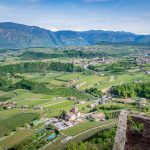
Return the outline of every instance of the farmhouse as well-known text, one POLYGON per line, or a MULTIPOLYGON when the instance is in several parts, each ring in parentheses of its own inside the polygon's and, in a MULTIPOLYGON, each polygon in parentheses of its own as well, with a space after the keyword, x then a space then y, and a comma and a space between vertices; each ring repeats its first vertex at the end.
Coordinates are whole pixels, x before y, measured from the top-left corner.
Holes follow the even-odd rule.
POLYGON ((14 102, 2 102, 1 104, 0 102, 0 106, 1 106, 8 109, 15 108, 16 107, 16 103, 14 102))
POLYGON ((104 121, 105 119, 105 114, 102 112, 98 113, 94 113, 90 115, 91 118, 97 121, 104 121))
POLYGON ((93 103, 89 105, 88 106, 88 107, 93 108, 94 108, 99 104, 97 103, 93 103))
POLYGON ((150 71, 145 71, 146 76, 147 75, 150 75, 150 71))
POLYGON ((67 112, 65 118, 65 120, 70 121, 74 121, 74 120, 79 118, 81 115, 81 114, 75 106, 69 111, 71 112, 67 112))
POLYGON ((83 101, 78 101, 79 104, 85 104, 87 102, 83 101))
POLYGON ((43 107, 41 106, 37 106, 35 107, 34 108, 34 109, 39 110, 43 110, 43 107))
POLYGON ((68 100, 72 100, 73 101, 77 99, 76 97, 69 97, 68 100))

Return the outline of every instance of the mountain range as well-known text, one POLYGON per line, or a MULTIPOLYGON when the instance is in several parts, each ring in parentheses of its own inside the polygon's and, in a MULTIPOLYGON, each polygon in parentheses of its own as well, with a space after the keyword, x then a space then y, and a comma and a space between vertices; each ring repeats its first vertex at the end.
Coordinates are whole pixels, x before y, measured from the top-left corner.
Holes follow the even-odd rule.
POLYGON ((59 31, 55 32, 38 27, 34 26, 28 26, 26 25, 9 22, 3 22, 5 23, 0 23, 0 48, 16 48, 37 47, 43 47, 64 46, 76 46, 93 45, 101 42, 122 43, 138 43, 143 44, 150 43, 150 35, 138 35, 128 32, 122 32, 106 31, 100 30, 80 31, 73 31, 69 30, 59 31))

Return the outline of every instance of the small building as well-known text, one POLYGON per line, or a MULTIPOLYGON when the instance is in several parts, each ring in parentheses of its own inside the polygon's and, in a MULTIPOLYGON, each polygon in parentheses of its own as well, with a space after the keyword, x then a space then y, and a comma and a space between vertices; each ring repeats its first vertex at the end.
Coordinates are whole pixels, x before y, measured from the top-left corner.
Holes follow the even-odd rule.
POLYGON ((70 121, 74 121, 76 119, 76 115, 73 113, 67 113, 65 117, 65 120, 70 121))
POLYGON ((105 114, 102 112, 98 113, 94 113, 90 115, 91 118, 97 121, 104 121, 105 119, 105 114))
POLYGON ((74 106, 70 111, 66 113, 65 120, 69 121, 73 121, 81 116, 81 113, 77 110, 79 109, 74 106))
POLYGON ((24 109, 28 109, 30 107, 27 105, 22 105, 21 108, 24 109))
POLYGON ((0 102, 0 106, 1 106, 7 109, 15 108, 17 105, 15 102, 2 102, 1 104, 0 102))
POLYGON ((39 110, 43 110, 43 107, 41 106, 37 106, 35 107, 34 108, 34 109, 39 110))
POLYGON ((93 108, 95 108, 98 104, 99 103, 94 103, 89 105, 88 106, 88 107, 93 108))
POLYGON ((85 104, 87 102, 83 101, 78 101, 79 104, 85 104))
POLYGON ((69 127, 72 127, 73 125, 70 121, 66 121, 64 124, 69 127))
POLYGON ((147 75, 150 75, 150 71, 145 71, 146 76, 147 75))
POLYGON ((76 108, 75 106, 69 111, 75 114, 78 112, 78 108, 76 108))
POLYGON ((68 100, 72 100, 73 101, 77 99, 76 97, 69 97, 68 100))

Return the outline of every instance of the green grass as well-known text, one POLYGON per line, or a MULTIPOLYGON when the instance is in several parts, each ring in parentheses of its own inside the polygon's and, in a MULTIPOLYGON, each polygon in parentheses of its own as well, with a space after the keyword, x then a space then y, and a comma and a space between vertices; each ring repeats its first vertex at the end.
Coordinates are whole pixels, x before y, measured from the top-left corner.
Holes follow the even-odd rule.
POLYGON ((73 79, 80 78, 78 79, 83 79, 81 78, 87 77, 81 73, 67 73, 63 75, 58 78, 57 79, 67 82, 73 79))
POLYGON ((113 80, 111 79, 112 75, 112 74, 108 76, 107 77, 106 79, 101 81, 100 83, 99 81, 99 85, 95 86, 96 87, 101 90, 105 90, 104 91, 112 86, 123 83, 124 82, 132 82, 138 80, 149 80, 150 78, 149 76, 144 74, 145 73, 141 73, 137 72, 139 73, 126 73, 122 74, 114 75, 114 79, 113 80))
POLYGON ((10 109, 6 110, 0 111, 0 120, 13 116, 20 113, 24 112, 24 110, 18 109, 10 109))
POLYGON ((50 95, 54 97, 71 97, 73 96, 77 98, 78 99, 84 99, 93 98, 93 97, 87 94, 72 88, 60 87, 52 87, 50 86, 48 87, 39 86, 33 91, 38 93, 50 95))
POLYGON ((117 120, 114 119, 112 119, 108 120, 99 122, 95 121, 85 121, 73 127, 67 129, 63 131, 63 133, 69 136, 74 136, 78 134, 80 134, 80 133, 92 128, 107 124, 111 123, 117 120))
POLYGON ((8 149, 9 148, 14 147, 12 146, 16 145, 22 141, 30 136, 34 133, 34 130, 23 129, 19 129, 18 131, 17 129, 17 132, 11 136, 10 136, 7 138, 1 141, 0 142, 1 147, 4 148, 8 149))
POLYGON ((29 123, 35 119, 39 116, 37 113, 19 113, 21 114, 17 114, 8 118, 1 120, 0 121, 0 137, 1 137, 10 132, 11 131, 17 130, 15 129, 18 127, 23 127, 25 123, 29 123))
POLYGON ((64 110, 68 111, 73 107, 74 103, 73 101, 66 101, 68 100, 64 101, 61 103, 55 104, 54 102, 54 105, 47 107, 45 108, 51 111, 48 113, 47 114, 48 117, 52 117, 57 116, 61 114, 62 110, 64 110))
POLYGON ((4 95, 6 93, 4 91, 0 91, 0 96, 4 95))
POLYGON ((38 94, 34 93, 27 91, 29 92, 26 92, 22 94, 17 96, 10 100, 10 101, 18 103, 16 104, 19 105, 23 105, 34 106, 46 103, 51 100, 47 99, 49 98, 43 98, 46 96, 42 94, 38 94))
POLYGON ((5 125, 0 124, 0 138, 11 133, 12 131, 12 130, 4 126, 5 125))
POLYGON ((87 75, 89 76, 85 76, 85 77, 80 79, 80 80, 75 83, 77 85, 78 85, 80 90, 86 90, 84 89, 89 88, 95 85, 96 85, 101 81, 105 80, 106 78, 101 76, 95 75, 87 75))

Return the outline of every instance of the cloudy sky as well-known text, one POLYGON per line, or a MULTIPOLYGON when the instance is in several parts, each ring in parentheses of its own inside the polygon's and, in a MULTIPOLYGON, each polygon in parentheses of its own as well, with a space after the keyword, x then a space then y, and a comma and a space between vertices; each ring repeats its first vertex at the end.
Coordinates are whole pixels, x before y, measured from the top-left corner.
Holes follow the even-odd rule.
POLYGON ((150 0, 0 0, 0 22, 11 22, 22 23, 22 24, 39 26, 51 30, 78 30, 76 31, 85 30, 98 29, 118 31, 127 31, 136 33, 141 34, 150 34, 150 0))

